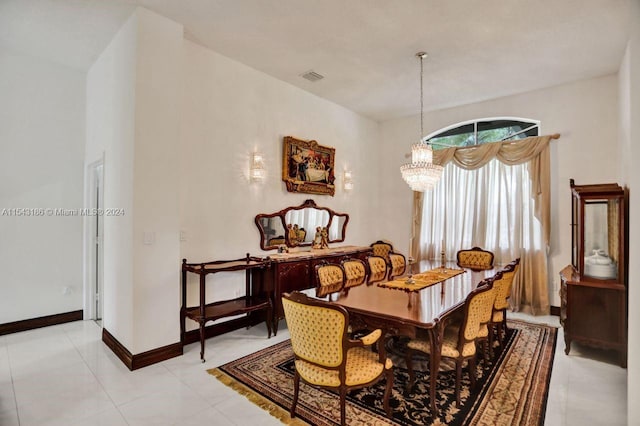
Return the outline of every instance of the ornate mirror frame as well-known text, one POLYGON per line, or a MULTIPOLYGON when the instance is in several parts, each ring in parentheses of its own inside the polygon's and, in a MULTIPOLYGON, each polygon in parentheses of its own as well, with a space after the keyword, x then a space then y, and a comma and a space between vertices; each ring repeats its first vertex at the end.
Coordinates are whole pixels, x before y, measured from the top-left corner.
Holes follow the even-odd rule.
POLYGON ((341 242, 345 240, 346 231, 349 215, 345 213, 340 213, 326 207, 320 207, 310 199, 298 206, 291 206, 277 212, 258 214, 255 218, 255 223, 260 233, 260 249, 265 250, 277 249, 279 245, 284 244, 288 247, 298 247, 311 246, 316 231, 314 226, 326 226, 329 231, 329 243, 341 242), (323 222, 314 222, 307 220, 310 215, 323 222), (299 215, 302 219, 286 221, 295 215, 299 215), (304 209, 310 209, 309 213, 304 209))

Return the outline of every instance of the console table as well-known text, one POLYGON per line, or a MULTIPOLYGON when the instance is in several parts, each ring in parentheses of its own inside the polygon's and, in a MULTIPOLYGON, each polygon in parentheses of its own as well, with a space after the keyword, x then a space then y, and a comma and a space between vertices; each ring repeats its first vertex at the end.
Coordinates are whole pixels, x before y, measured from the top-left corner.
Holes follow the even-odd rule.
POLYGON ((213 261, 204 263, 188 263, 184 258, 182 264, 182 303, 180 313, 181 339, 182 345, 186 344, 186 318, 198 322, 200 330, 200 341, 201 347, 200 356, 204 363, 205 326, 207 322, 226 317, 249 313, 260 310, 266 310, 266 322, 268 330, 268 339, 271 335, 272 303, 268 293, 264 288, 263 272, 269 268, 270 264, 269 258, 250 257, 248 253, 245 258, 230 260, 213 261), (207 275, 220 272, 237 271, 245 270, 246 280, 245 295, 235 299, 206 303, 205 283, 207 275), (187 307, 187 272, 199 275, 199 305, 187 307))
POLYGON ((352 246, 343 246, 326 249, 316 249, 305 251, 273 254, 269 256, 271 267, 265 271, 266 288, 271 289, 274 293, 273 326, 274 336, 277 332, 279 319, 285 318, 281 300, 282 293, 312 288, 316 287, 315 266, 323 262, 338 264, 346 258, 357 258, 363 260, 372 253, 372 247, 352 246))

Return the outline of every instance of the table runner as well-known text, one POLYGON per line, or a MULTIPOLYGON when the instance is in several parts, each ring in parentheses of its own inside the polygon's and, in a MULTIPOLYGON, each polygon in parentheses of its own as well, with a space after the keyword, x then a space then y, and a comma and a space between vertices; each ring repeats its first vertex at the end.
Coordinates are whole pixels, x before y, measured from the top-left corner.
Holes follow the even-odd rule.
POLYGON ((430 286, 444 281, 450 278, 465 272, 466 271, 462 269, 441 268, 437 268, 411 276, 414 282, 407 282, 409 276, 400 278, 390 281, 378 283, 378 286, 387 288, 403 290, 409 292, 416 292, 430 286))

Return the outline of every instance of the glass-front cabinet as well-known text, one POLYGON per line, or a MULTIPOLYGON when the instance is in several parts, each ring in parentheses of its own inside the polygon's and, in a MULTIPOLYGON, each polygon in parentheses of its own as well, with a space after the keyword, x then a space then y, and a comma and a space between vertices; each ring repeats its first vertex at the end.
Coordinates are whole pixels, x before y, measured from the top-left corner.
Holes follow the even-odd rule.
POLYGON ((627 317, 626 306, 627 284, 627 245, 626 241, 627 229, 627 192, 617 184, 576 185, 571 178, 571 211, 572 263, 560 271, 561 285, 560 293, 561 299, 560 321, 564 328, 565 344, 565 353, 569 354, 572 340, 588 346, 619 351, 620 366, 626 366, 627 343, 627 317))
POLYGON ((625 232, 624 209, 624 191, 618 184, 586 185, 576 185, 571 179, 572 201, 572 264, 581 278, 623 282, 625 270, 624 260, 625 256, 624 238, 625 232))

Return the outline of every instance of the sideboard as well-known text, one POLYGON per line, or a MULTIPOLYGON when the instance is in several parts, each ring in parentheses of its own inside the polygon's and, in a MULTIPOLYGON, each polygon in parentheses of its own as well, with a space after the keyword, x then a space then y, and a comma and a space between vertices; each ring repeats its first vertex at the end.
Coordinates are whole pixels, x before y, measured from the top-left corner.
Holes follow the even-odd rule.
POLYGON ((312 288, 316 287, 315 266, 324 262, 339 264, 343 260, 347 258, 356 258, 364 260, 372 251, 371 247, 353 246, 344 246, 326 249, 316 249, 305 251, 273 254, 269 256, 271 263, 271 268, 264 270, 265 278, 265 287, 273 291, 274 299, 272 328, 275 336, 277 332, 279 320, 284 318, 284 314, 281 299, 283 293, 312 288))

